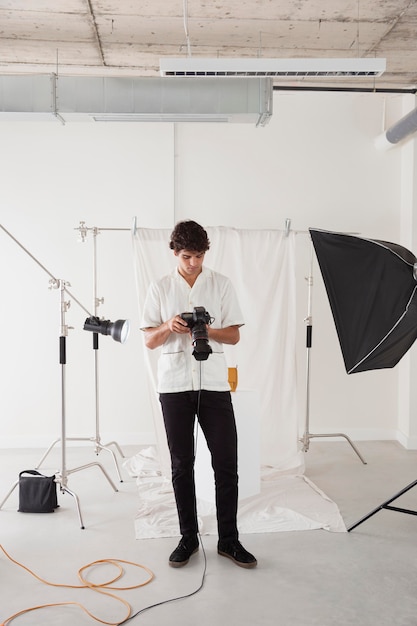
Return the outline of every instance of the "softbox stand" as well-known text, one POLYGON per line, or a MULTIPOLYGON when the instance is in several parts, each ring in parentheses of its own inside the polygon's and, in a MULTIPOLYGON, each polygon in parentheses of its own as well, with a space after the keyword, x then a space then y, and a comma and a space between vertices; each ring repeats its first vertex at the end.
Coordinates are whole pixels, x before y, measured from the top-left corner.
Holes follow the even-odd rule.
MULTIPOLYGON (((65 292, 90 316, 89 312, 68 290, 69 283, 63 280, 55 278, 20 242, 0 224, 0 228, 40 266, 50 277, 50 288, 60 289, 60 317, 61 325, 59 341, 59 360, 61 371, 61 438, 57 441, 61 441, 61 467, 55 476, 55 482, 60 485, 60 489, 61 493, 67 493, 73 497, 75 501, 81 529, 85 528, 82 518, 78 496, 73 491, 68 488, 68 478, 70 474, 95 466, 98 466, 115 492, 118 491, 116 487, 105 470, 99 463, 95 462, 68 470, 66 458, 66 380, 66 339, 69 328, 66 323, 66 313, 70 305, 70 301, 65 301, 65 292)), ((16 481, 0 504, 1 509, 20 481, 16 481)))
POLYGON ((303 436, 300 440, 303 445, 302 449, 304 453, 309 450, 310 440, 314 438, 324 437, 341 438, 345 438, 364 465, 366 462, 355 445, 347 435, 343 433, 328 433, 314 434, 309 431, 310 425, 310 377, 311 361, 312 333, 313 329, 312 318, 312 299, 313 277, 313 246, 311 241, 310 246, 310 253, 309 276, 306 278, 308 286, 308 293, 307 316, 304 321, 306 322, 306 392, 305 419, 305 428, 303 436))
MULTIPOLYGON (((111 455, 119 481, 123 483, 123 480, 115 453, 110 446, 114 446, 122 458, 126 458, 120 446, 115 440, 102 445, 100 431, 99 389, 99 361, 98 357, 99 343, 99 338, 98 333, 93 333, 94 367, 95 395, 95 435, 91 437, 68 437, 66 441, 87 441, 93 443, 95 447, 95 453, 97 457, 102 450, 106 451, 111 455)), ((96 227, 90 228, 86 227, 84 222, 80 222, 78 229, 81 243, 85 241, 88 231, 91 231, 93 235, 93 304, 94 316, 97 316, 98 309, 99 305, 103 303, 104 299, 97 296, 97 247, 96 238, 102 229, 96 227)), ((57 439, 51 443, 51 444, 37 465, 36 470, 40 467, 48 455, 54 447, 61 440, 57 439)), ((130 230, 128 229, 110 229, 113 230, 130 230)))
POLYGON ((415 480, 392 497, 381 504, 359 520, 347 529, 348 532, 352 531, 355 528, 383 509, 395 511, 413 515, 417 515, 417 511, 398 507, 389 505, 404 494, 417 485, 417 480, 415 480))

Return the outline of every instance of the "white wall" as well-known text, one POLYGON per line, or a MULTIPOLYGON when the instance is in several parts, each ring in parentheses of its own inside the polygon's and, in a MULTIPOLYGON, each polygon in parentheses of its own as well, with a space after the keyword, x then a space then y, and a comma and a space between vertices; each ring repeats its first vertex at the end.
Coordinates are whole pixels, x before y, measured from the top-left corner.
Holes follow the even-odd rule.
MULTIPOLYGON (((92 311, 92 238, 78 244, 76 229, 82 219, 89 227, 130 229, 135 215, 140 226, 170 228, 179 219, 192 218, 206 225, 283 229, 287 217, 298 232, 311 226, 400 242, 401 149, 381 153, 374 148, 374 140, 388 123, 401 117, 401 97, 394 94, 275 93, 274 116, 266 128, 231 124, 120 124, 0 123, 0 222, 56 277, 70 281, 72 293, 92 311)), ((60 332, 59 292, 48 289, 48 274, 0 229, 1 293, 1 329, 0 373, 2 384, 0 399, 1 446, 46 445, 60 435, 61 397, 58 339, 60 332)), ((102 437, 125 443, 148 443, 154 436, 148 405, 132 263, 130 232, 103 231, 97 236, 99 293, 105 300, 98 313, 110 319, 131 318, 133 327, 128 344, 122 345, 100 336, 100 416, 102 437)), ((355 438, 390 438, 398 435, 397 370, 346 375, 319 269, 314 262, 313 331, 310 426, 312 432, 344 432, 355 438)), ((94 436, 94 377, 92 335, 82 330, 85 312, 72 301, 66 319, 74 329, 68 332, 66 376, 67 436, 94 436)), ((297 235, 298 289, 298 346, 299 374, 300 430, 303 430, 305 391, 305 324, 310 246, 306 233, 297 235)))

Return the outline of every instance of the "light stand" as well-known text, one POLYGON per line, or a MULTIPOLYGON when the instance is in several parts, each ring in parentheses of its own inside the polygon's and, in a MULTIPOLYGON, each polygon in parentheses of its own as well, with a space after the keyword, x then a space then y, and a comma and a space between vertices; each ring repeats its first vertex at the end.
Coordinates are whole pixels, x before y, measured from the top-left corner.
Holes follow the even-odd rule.
POLYGON ((305 430, 303 436, 300 441, 303 443, 303 452, 307 452, 309 448, 310 439, 321 437, 342 437, 346 439, 363 463, 366 464, 366 462, 352 441, 346 434, 340 433, 314 434, 309 432, 310 406, 310 352, 312 345, 312 298, 313 276, 313 245, 310 241, 310 270, 309 275, 306 280, 308 284, 308 301, 307 316, 304 321, 306 322, 306 347, 307 351, 306 366, 306 398, 305 421, 305 430))
MULTIPOLYGON (((90 439, 95 445, 95 453, 98 455, 101 450, 105 450, 111 454, 120 481, 122 482, 122 478, 120 472, 116 456, 110 446, 114 446, 122 458, 125 458, 122 449, 116 441, 112 441, 104 445, 101 443, 100 428, 99 393, 99 365, 98 352, 99 348, 98 333, 94 331, 93 338, 94 362, 95 392, 95 437, 90 439)), ((91 229, 93 234, 93 302, 94 316, 97 316, 98 306, 104 302, 104 298, 99 298, 97 294, 97 236, 100 231, 95 227, 91 229)), ((87 230, 84 222, 80 222, 79 230, 82 242, 84 241, 87 230)))
MULTIPOLYGON (((66 362, 66 339, 69 328, 66 323, 65 318, 66 313, 70 305, 70 301, 65 301, 65 292, 91 317, 90 312, 68 291, 68 283, 63 280, 55 278, 15 237, 0 224, 0 228, 40 266, 50 277, 50 288, 60 289, 60 315, 61 327, 59 341, 59 361, 61 369, 61 438, 56 441, 61 441, 61 469, 55 474, 55 480, 60 486, 61 493, 68 493, 75 499, 81 529, 85 529, 81 513, 78 496, 68 488, 68 478, 70 474, 86 469, 93 466, 98 466, 101 470, 115 492, 119 491, 114 484, 103 467, 97 462, 91 463, 72 469, 67 469, 66 454, 66 444, 67 440, 66 433, 66 378, 65 374, 66 362)), ((16 481, 0 504, 0 509, 20 482, 16 481)))
POLYGON ((102 466, 96 462, 91 463, 69 470, 67 469, 66 460, 66 441, 68 440, 66 436, 66 415, 65 411, 66 403, 65 369, 66 363, 66 338, 68 334, 68 327, 65 323, 65 314, 69 307, 69 302, 64 301, 66 284, 63 280, 57 282, 60 289, 61 296, 60 300, 61 304, 61 325, 60 348, 59 352, 60 356, 61 374, 62 405, 61 412, 62 416, 61 425, 61 471, 56 474, 56 482, 60 484, 60 491, 68 493, 75 499, 81 528, 85 528, 82 518, 78 499, 77 495, 68 488, 68 476, 72 473, 95 466, 99 467, 116 493, 118 490, 102 466))
MULTIPOLYGON (((98 357, 99 343, 98 334, 93 327, 86 328, 94 333, 93 334, 94 366, 95 394, 95 436, 85 438, 79 437, 70 437, 66 439, 69 441, 87 441, 92 442, 95 446, 95 453, 97 457, 101 450, 108 452, 111 456, 120 482, 123 482, 123 480, 115 453, 110 446, 114 446, 122 458, 125 458, 122 449, 116 441, 112 441, 104 445, 101 443, 100 426, 99 395, 99 361, 98 357)), ((104 302, 104 298, 98 298, 97 293, 97 246, 96 239, 100 231, 97 227, 90 228, 86 227, 84 222, 80 222, 79 230, 81 243, 85 241, 88 231, 92 230, 93 238, 93 303, 94 317, 88 319, 93 320, 98 320, 97 313, 99 305, 104 302)), ((36 469, 38 469, 53 448, 59 441, 57 438, 50 446, 41 459, 36 469)), ((106 332, 104 334, 111 334, 106 332)))

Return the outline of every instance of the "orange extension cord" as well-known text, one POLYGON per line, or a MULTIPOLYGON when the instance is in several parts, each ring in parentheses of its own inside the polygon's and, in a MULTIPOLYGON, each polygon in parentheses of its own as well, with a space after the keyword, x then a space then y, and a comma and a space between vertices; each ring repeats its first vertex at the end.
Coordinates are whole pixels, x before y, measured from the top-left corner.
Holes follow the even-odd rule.
POLYGON ((84 566, 78 570, 78 576, 82 584, 80 585, 74 585, 55 583, 50 582, 43 579, 27 567, 14 559, 9 555, 0 543, 0 548, 8 559, 12 562, 25 570, 39 581, 49 586, 76 589, 89 589, 105 595, 112 598, 121 603, 126 607, 127 613, 123 619, 117 622, 111 622, 103 620, 94 615, 78 602, 63 602, 40 605, 21 610, 1 622, 0 626, 5 626, 18 617, 29 612, 49 607, 62 606, 77 606, 93 619, 108 626, 117 626, 125 622, 131 616, 132 610, 130 604, 122 598, 112 593, 110 593, 106 590, 118 590, 123 591, 136 589, 144 586, 151 582, 154 578, 154 574, 151 570, 144 566, 136 563, 120 559, 103 559, 95 561, 84 566), (118 574, 108 581, 99 584, 91 583, 84 577, 84 573, 90 568, 101 564, 113 564, 118 570, 118 574), (131 586, 123 587, 116 587, 111 585, 121 579, 124 573, 122 563, 142 569, 148 573, 148 577, 146 581, 131 586))

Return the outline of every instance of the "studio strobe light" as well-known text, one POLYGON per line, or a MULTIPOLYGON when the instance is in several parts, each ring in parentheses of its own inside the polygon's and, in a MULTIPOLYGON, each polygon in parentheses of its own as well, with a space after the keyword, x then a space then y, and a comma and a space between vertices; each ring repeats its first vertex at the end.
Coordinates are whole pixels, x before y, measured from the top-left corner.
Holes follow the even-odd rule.
POLYGON ((109 320, 100 320, 97 316, 93 316, 86 319, 84 325, 84 329, 93 332, 105 335, 110 335, 114 340, 123 344, 127 339, 129 334, 130 328, 129 320, 119 320, 112 322, 109 320))

